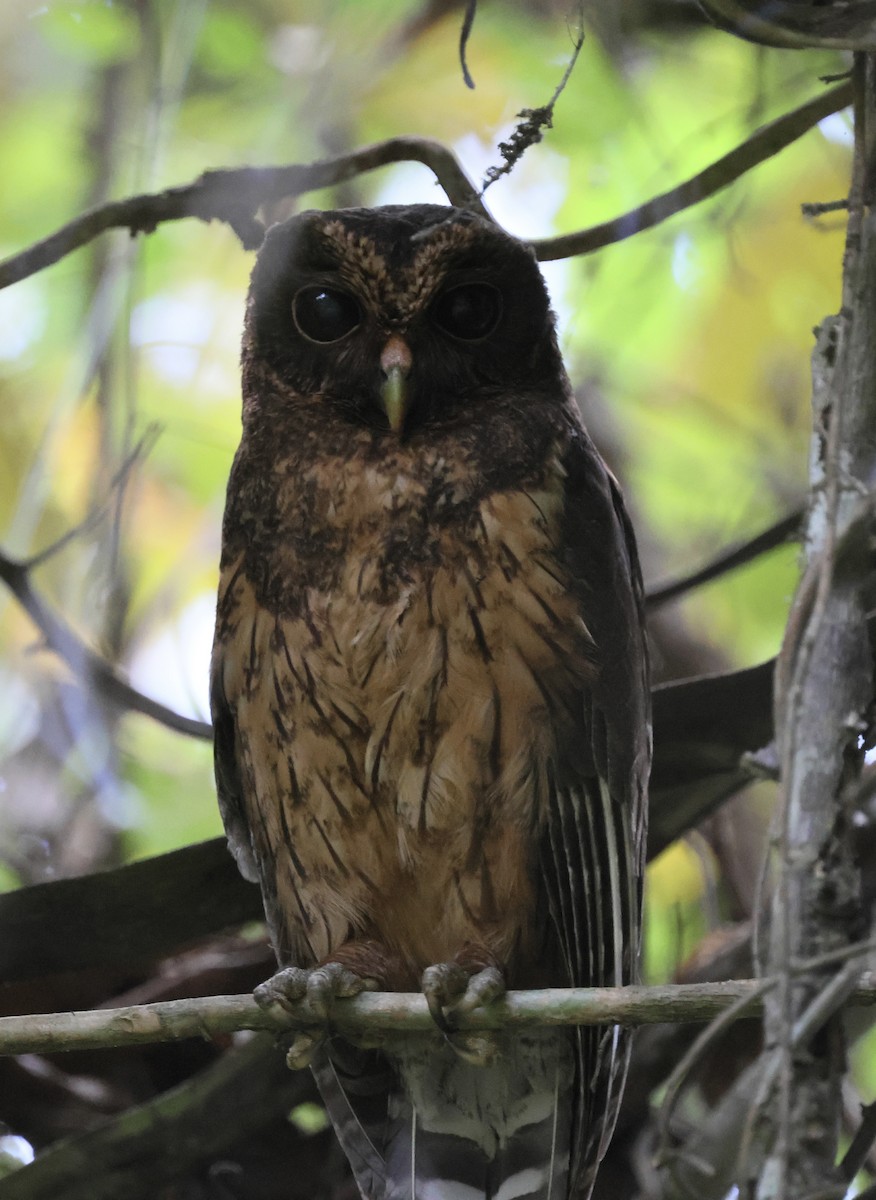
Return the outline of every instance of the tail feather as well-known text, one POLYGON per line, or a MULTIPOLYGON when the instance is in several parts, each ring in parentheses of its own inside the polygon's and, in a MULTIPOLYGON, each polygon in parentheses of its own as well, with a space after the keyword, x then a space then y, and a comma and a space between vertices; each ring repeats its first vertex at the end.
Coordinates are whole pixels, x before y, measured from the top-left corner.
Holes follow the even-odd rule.
POLYGON ((386 1064, 377 1053, 360 1051, 336 1038, 330 1047, 321 1047, 314 1056, 311 1068, 321 1096, 341 1146, 349 1162, 361 1194, 365 1200, 381 1200, 385 1192, 385 1160, 382 1152, 386 1121, 386 1093, 391 1080, 386 1064))
POLYGON ((555 1029, 529 1032, 501 1039, 498 1059, 484 1067, 472 1066, 433 1035, 411 1036, 394 1041, 385 1063, 392 1062, 392 1083, 378 1096, 360 1075, 353 1077, 324 1055, 315 1067, 316 1080, 365 1200, 565 1200, 568 1188, 575 1073, 572 1035, 555 1029))

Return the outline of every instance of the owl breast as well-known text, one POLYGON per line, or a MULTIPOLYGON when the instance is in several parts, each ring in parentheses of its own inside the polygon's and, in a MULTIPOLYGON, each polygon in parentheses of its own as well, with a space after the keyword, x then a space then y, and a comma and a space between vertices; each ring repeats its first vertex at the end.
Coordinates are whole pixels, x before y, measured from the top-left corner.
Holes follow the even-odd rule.
MULTIPOLYGON (((526 928, 533 937, 533 857, 551 786, 576 768, 567 748, 581 743, 584 691, 593 675, 593 647, 559 554, 563 476, 557 455, 531 487, 479 496, 436 455, 410 472, 397 459, 374 466, 365 458, 348 460, 320 511, 307 514, 323 544, 337 547, 333 568, 310 587, 290 559, 304 534, 275 544, 274 569, 280 579, 298 581, 293 602, 270 609, 257 596, 244 564, 227 566, 219 616, 235 629, 232 645, 248 648, 240 659, 227 654, 222 667, 224 692, 235 711, 254 851, 275 898, 268 910, 281 960, 305 964, 320 960, 349 939, 373 938, 389 949, 399 966, 392 987, 414 987, 425 965, 451 958, 465 945, 482 946, 513 969, 526 928), (342 544, 331 534, 345 529, 342 544)), ((302 508, 289 510, 280 523, 300 521, 302 508)))

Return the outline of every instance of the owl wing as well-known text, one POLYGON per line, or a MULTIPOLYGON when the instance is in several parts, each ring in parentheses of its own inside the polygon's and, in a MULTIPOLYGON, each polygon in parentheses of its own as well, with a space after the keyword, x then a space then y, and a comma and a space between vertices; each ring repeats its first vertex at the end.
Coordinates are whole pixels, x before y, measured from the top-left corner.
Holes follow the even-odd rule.
MULTIPOLYGON (((647 775, 650 762, 648 667, 643 632, 643 593, 634 539, 618 486, 586 436, 573 442, 566 459, 563 544, 567 567, 582 597, 582 615, 595 643, 599 672, 591 691, 584 696, 583 728, 587 731, 586 768, 564 776, 562 746, 558 754, 557 777, 551 780, 548 816, 540 848, 541 887, 570 986, 618 986, 635 981, 638 963, 641 892, 645 844, 647 775)), ((577 1098, 573 1132, 571 1196, 589 1196, 595 1172, 610 1139, 624 1082, 629 1052, 629 1036, 621 1027, 593 1027, 576 1030, 577 1098)), ((580 763, 580 747, 570 748, 569 760, 580 763)))
POLYGON ((214 748, 214 768, 219 806, 230 847, 242 876, 257 884, 260 880, 252 851, 250 835, 243 802, 243 794, 234 718, 224 693, 221 680, 221 657, 217 645, 213 658, 210 682, 210 695, 214 748))

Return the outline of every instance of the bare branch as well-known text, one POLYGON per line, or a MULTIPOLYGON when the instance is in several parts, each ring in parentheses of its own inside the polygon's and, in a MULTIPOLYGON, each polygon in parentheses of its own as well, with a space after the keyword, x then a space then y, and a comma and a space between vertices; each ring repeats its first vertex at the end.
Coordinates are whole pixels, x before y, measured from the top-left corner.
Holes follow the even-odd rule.
POLYGON ((771 908, 767 971, 780 982, 765 1000, 765 1036, 768 1046, 752 1129, 750 1171, 759 1200, 776 1200, 845 1187, 835 1163, 842 1105, 841 1082, 845 1067, 840 1026, 827 1021, 854 983, 854 963, 838 975, 826 969, 797 975, 793 963, 847 946, 864 925, 860 875, 853 846, 850 799, 859 791, 864 744, 871 730, 873 686, 866 597, 869 568, 870 489, 876 468, 872 433, 876 420, 876 354, 871 333, 876 315, 876 235, 868 195, 876 162, 870 127, 876 108, 876 76, 871 62, 859 54, 855 67, 855 153, 844 264, 842 312, 822 323, 813 357, 813 428, 809 509, 805 537, 806 566, 793 602, 776 672, 775 728, 781 766, 780 868, 771 908), (796 1052, 802 1040, 827 1024, 828 1031, 805 1056, 796 1052))
POLYGON ((537 240, 532 243, 539 261, 550 261, 592 252, 604 246, 623 240, 658 224, 679 212, 701 202, 729 185, 755 166, 768 159, 793 142, 826 117, 850 105, 852 97, 851 83, 846 81, 762 127, 740 145, 685 182, 621 216, 588 229, 548 239, 537 240))
MULTIPOLYGON (((110 229, 123 228, 132 234, 152 232, 162 222, 190 218, 225 221, 236 231, 245 249, 257 249, 265 229, 253 215, 261 205, 338 183, 387 165, 410 161, 421 162, 431 170, 452 204, 470 209, 490 218, 476 190, 452 152, 438 142, 414 137, 398 137, 316 164, 208 171, 192 183, 158 193, 140 195, 89 210, 54 233, 0 263, 0 290, 48 267, 110 229)), ((540 262, 588 253, 636 234, 709 197, 797 139, 826 116, 849 105, 852 87, 847 81, 758 130, 749 139, 686 182, 622 216, 589 229, 531 243, 540 262)))
POLYGON ((144 695, 118 676, 110 664, 86 645, 61 618, 52 611, 31 584, 27 565, 17 561, 0 552, 0 578, 7 586, 45 638, 46 645, 68 664, 78 679, 91 683, 118 706, 142 713, 178 732, 203 739, 212 738, 212 730, 209 724, 182 715, 144 695))
POLYGON ((145 432, 121 464, 109 483, 106 496, 86 517, 47 546, 20 564, 23 569, 30 571, 44 563, 59 553, 73 541, 89 532, 104 519, 114 494, 124 489, 135 466, 147 456, 158 437, 159 429, 157 425, 151 425, 145 432))
POLYGON ((194 182, 154 194, 139 195, 91 209, 41 241, 0 263, 0 288, 4 288, 46 268, 111 228, 128 229, 132 235, 152 232, 160 223, 192 217, 205 221, 223 220, 236 231, 245 249, 256 249, 261 242, 265 227, 253 216, 261 205, 342 182, 381 167, 400 162, 420 162, 431 170, 452 204, 488 215, 476 191, 452 151, 435 141, 411 136, 394 138, 333 158, 305 165, 218 170, 206 172, 194 182))
POLYGON ((477 0, 467 0, 463 21, 460 33, 459 50, 459 59, 464 81, 468 88, 474 90, 475 84, 468 67, 466 57, 468 41, 472 30, 477 7, 477 0))
POLYGON ((646 595, 646 609, 652 611, 679 597, 724 575, 788 541, 798 532, 803 516, 803 509, 797 509, 749 540, 729 550, 723 551, 704 566, 679 579, 650 588, 646 595))
MULTIPOLYGON (((262 1010, 249 994, 178 1000, 124 1008, 0 1018, 0 1054, 43 1053, 147 1044, 193 1037, 209 1038, 244 1029, 280 1032, 324 1023, 302 1000, 289 1013, 277 1006, 262 1010)), ((759 999, 764 989, 764 981, 740 980, 727 982, 683 984, 647 987, 550 989, 510 992, 501 1000, 459 1017, 460 1030, 493 1030, 519 1027, 621 1023, 632 1026, 669 1022, 705 1022, 746 1000, 745 1015, 760 1012, 759 999)), ((331 1024, 340 1031, 431 1032, 436 1029, 425 998, 421 993, 365 992, 353 998, 334 1001, 331 1024)), ((851 1005, 876 1006, 876 980, 869 976, 850 996, 851 1005)))

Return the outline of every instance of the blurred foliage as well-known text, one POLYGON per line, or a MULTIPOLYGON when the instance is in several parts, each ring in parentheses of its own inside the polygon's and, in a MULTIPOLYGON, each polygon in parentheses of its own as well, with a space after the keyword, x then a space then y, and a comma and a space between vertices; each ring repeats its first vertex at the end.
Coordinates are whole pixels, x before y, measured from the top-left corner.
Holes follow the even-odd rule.
MULTIPOLYGON (((460 11, 406 0, 252 0, 245 6, 207 0, 5 0, 0 17, 0 253, 11 254, 101 200, 190 181, 206 168, 313 160, 399 133, 420 133, 452 144, 472 177, 482 179, 520 109, 548 102, 572 48, 562 9, 546 4, 481 3, 467 52, 477 90, 465 89, 457 59, 460 11)), ((103 505, 104 516, 36 571, 35 581, 85 639, 119 664, 137 686, 181 711, 202 716, 225 482, 238 433, 238 344, 250 259, 227 228, 185 221, 136 239, 114 233, 0 295, 0 545, 13 556, 37 552, 103 505), (144 432, 160 433, 118 488, 111 484, 144 432)), ((615 247, 547 268, 572 379, 582 387, 587 417, 626 485, 637 520, 646 575, 652 581, 697 565, 724 545, 756 532, 802 501, 806 487, 811 329, 838 305, 843 221, 803 222, 800 202, 838 199, 847 186, 849 124, 840 114, 711 200, 615 247)), ((555 127, 486 198, 499 221, 523 237, 570 231, 617 215, 697 172, 764 122, 819 92, 820 77, 845 68, 839 56, 763 50, 697 24, 666 36, 658 24, 603 41, 591 35, 555 112, 555 127)), ((68 670, 35 649, 35 630, 7 595, 0 595, 2 844, 10 845, 3 878, 28 881, 151 853, 219 833, 209 747, 87 698, 59 724, 46 716, 68 670)), ((673 612, 676 631, 692 648, 684 662, 746 664, 776 653, 796 572, 796 551, 788 547, 687 598, 673 612)), ((648 976, 665 979, 726 905, 710 851, 671 847, 650 873, 648 976)), ((303 198, 306 207, 439 199, 428 171, 406 164, 303 198)), ((678 673, 671 652, 660 642, 655 656, 660 675, 678 673)))

